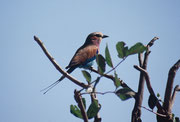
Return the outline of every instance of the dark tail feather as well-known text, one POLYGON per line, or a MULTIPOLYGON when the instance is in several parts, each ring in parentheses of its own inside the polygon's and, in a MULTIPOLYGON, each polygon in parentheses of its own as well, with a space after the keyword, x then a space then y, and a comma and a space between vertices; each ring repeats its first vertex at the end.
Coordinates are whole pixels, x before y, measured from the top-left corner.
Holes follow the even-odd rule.
MULTIPOLYGON (((52 84, 45 88, 41 90, 41 92, 44 91, 46 91, 42 94, 45 94, 59 83, 66 77, 64 76, 61 77, 61 78, 52 84)), ((69 74, 77 67, 72 67, 66 71, 69 73, 69 74)))

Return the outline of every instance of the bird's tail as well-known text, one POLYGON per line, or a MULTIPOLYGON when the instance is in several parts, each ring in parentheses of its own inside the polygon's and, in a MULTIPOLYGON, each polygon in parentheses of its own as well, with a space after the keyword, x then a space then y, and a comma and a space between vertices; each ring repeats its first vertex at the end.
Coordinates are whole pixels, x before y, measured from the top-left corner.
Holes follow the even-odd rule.
MULTIPOLYGON (((64 76, 61 77, 61 78, 56 81, 52 84, 45 88, 41 90, 41 92, 44 91, 46 91, 42 94, 45 94, 59 83, 66 77, 64 76)), ((71 67, 73 68, 70 68, 67 72, 70 74, 75 68, 76 67, 71 67)))
POLYGON ((44 91, 46 91, 42 94, 45 94, 59 83, 66 77, 64 76, 63 76, 58 80, 56 81, 52 84, 45 88, 41 90, 41 92, 44 91))

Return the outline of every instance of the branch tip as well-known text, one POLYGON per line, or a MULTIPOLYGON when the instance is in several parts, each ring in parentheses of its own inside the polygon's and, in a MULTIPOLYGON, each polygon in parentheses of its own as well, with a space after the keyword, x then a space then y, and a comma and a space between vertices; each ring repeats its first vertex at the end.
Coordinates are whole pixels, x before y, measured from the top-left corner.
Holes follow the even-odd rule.
POLYGON ((151 47, 154 43, 155 41, 159 39, 159 37, 155 37, 147 44, 149 45, 146 45, 151 47))
POLYGON ((34 35, 34 40, 36 41, 40 39, 38 37, 34 35))
POLYGON ((176 85, 175 89, 176 91, 180 91, 180 89, 179 85, 176 85))

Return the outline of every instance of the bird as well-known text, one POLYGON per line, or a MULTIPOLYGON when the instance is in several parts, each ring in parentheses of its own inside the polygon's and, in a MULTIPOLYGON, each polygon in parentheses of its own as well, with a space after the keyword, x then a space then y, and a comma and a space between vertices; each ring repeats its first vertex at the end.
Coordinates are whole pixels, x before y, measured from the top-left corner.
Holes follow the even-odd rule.
MULTIPOLYGON (((81 68, 88 69, 93 65, 93 61, 96 59, 96 55, 99 54, 99 47, 102 40, 103 39, 108 37, 110 36, 105 35, 101 32, 92 32, 94 33, 90 33, 87 37, 83 45, 78 49, 77 50, 72 58, 69 63, 68 66, 64 67, 67 69, 67 73, 69 73, 69 74, 73 72, 76 68, 81 68)), ((64 74, 61 78, 49 86, 42 90, 42 91, 47 90, 43 93, 45 94, 46 93, 55 86, 61 81, 65 78, 64 74)))

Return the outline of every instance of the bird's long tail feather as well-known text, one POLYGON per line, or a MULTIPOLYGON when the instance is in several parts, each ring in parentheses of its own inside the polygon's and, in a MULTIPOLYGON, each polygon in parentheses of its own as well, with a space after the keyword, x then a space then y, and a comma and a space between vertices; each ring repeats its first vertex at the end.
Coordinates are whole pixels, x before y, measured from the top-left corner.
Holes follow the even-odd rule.
POLYGON ((59 83, 66 77, 64 76, 63 76, 58 80, 56 81, 52 84, 45 88, 41 90, 41 92, 46 91, 42 94, 45 94, 59 83))
MULTIPOLYGON (((63 76, 58 80, 56 81, 52 84, 45 88, 41 90, 41 92, 46 91, 42 94, 45 94, 59 83, 66 77, 64 76, 63 76)), ((76 67, 71 67, 67 72, 70 74, 76 67)))

